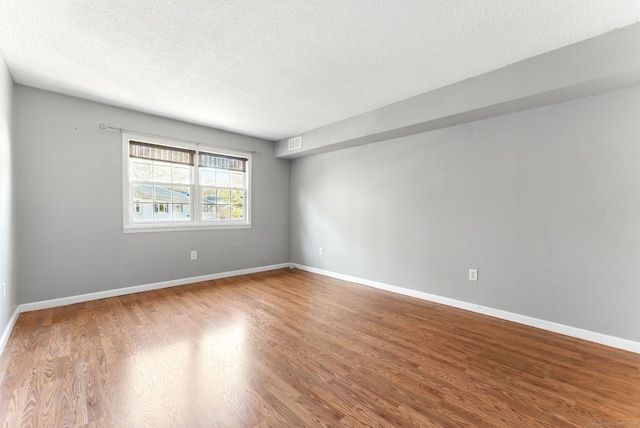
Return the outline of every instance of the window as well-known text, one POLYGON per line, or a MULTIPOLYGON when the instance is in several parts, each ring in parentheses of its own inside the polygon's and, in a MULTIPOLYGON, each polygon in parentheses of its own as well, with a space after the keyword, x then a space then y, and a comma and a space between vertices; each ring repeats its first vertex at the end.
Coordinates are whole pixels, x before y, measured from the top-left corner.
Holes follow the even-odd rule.
POLYGON ((124 209, 124 232, 144 231, 250 227, 250 175, 251 155, 246 153, 156 138, 151 138, 123 133, 124 209))

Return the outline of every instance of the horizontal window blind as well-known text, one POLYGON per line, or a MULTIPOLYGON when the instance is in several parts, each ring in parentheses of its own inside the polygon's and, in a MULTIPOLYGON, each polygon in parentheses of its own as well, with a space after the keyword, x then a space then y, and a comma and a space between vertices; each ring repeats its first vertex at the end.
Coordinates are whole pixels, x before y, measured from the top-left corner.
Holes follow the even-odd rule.
POLYGON ((160 161, 179 164, 194 165, 194 159, 195 151, 191 150, 164 146, 130 140, 129 143, 129 157, 160 161))
POLYGON ((246 170, 247 159, 238 157, 228 156, 215 154, 200 152, 199 157, 199 165, 203 167, 207 167, 245 172, 246 170))

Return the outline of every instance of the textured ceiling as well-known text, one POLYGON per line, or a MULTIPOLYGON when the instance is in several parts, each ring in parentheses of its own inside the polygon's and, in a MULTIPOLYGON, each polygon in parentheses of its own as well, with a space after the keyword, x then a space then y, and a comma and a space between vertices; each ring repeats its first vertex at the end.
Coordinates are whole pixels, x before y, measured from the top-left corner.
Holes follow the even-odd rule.
POLYGON ((155 0, 0 0, 0 47, 16 83, 273 140, 291 136, 526 59, 640 21, 640 1, 636 0, 430 0, 273 0, 265 1, 155 0))

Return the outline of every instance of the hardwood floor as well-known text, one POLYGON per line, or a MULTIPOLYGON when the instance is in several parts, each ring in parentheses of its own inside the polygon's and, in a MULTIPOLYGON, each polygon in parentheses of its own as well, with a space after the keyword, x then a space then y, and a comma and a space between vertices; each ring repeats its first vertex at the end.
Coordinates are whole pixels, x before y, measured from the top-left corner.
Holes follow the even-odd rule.
POLYGON ((496 319, 300 271, 281 270, 200 283, 21 314, 0 361, 0 419, 3 427, 21 426, 226 427, 376 426, 569 427, 640 426, 640 355, 606 347, 496 319))

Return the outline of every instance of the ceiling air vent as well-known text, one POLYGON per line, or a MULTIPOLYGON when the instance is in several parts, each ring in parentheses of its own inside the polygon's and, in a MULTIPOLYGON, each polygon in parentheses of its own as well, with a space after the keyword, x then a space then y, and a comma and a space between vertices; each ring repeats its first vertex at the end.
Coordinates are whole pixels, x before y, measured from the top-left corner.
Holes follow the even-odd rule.
POLYGON ((299 137, 295 137, 288 140, 288 150, 293 150, 302 148, 302 136, 297 136, 299 137))

